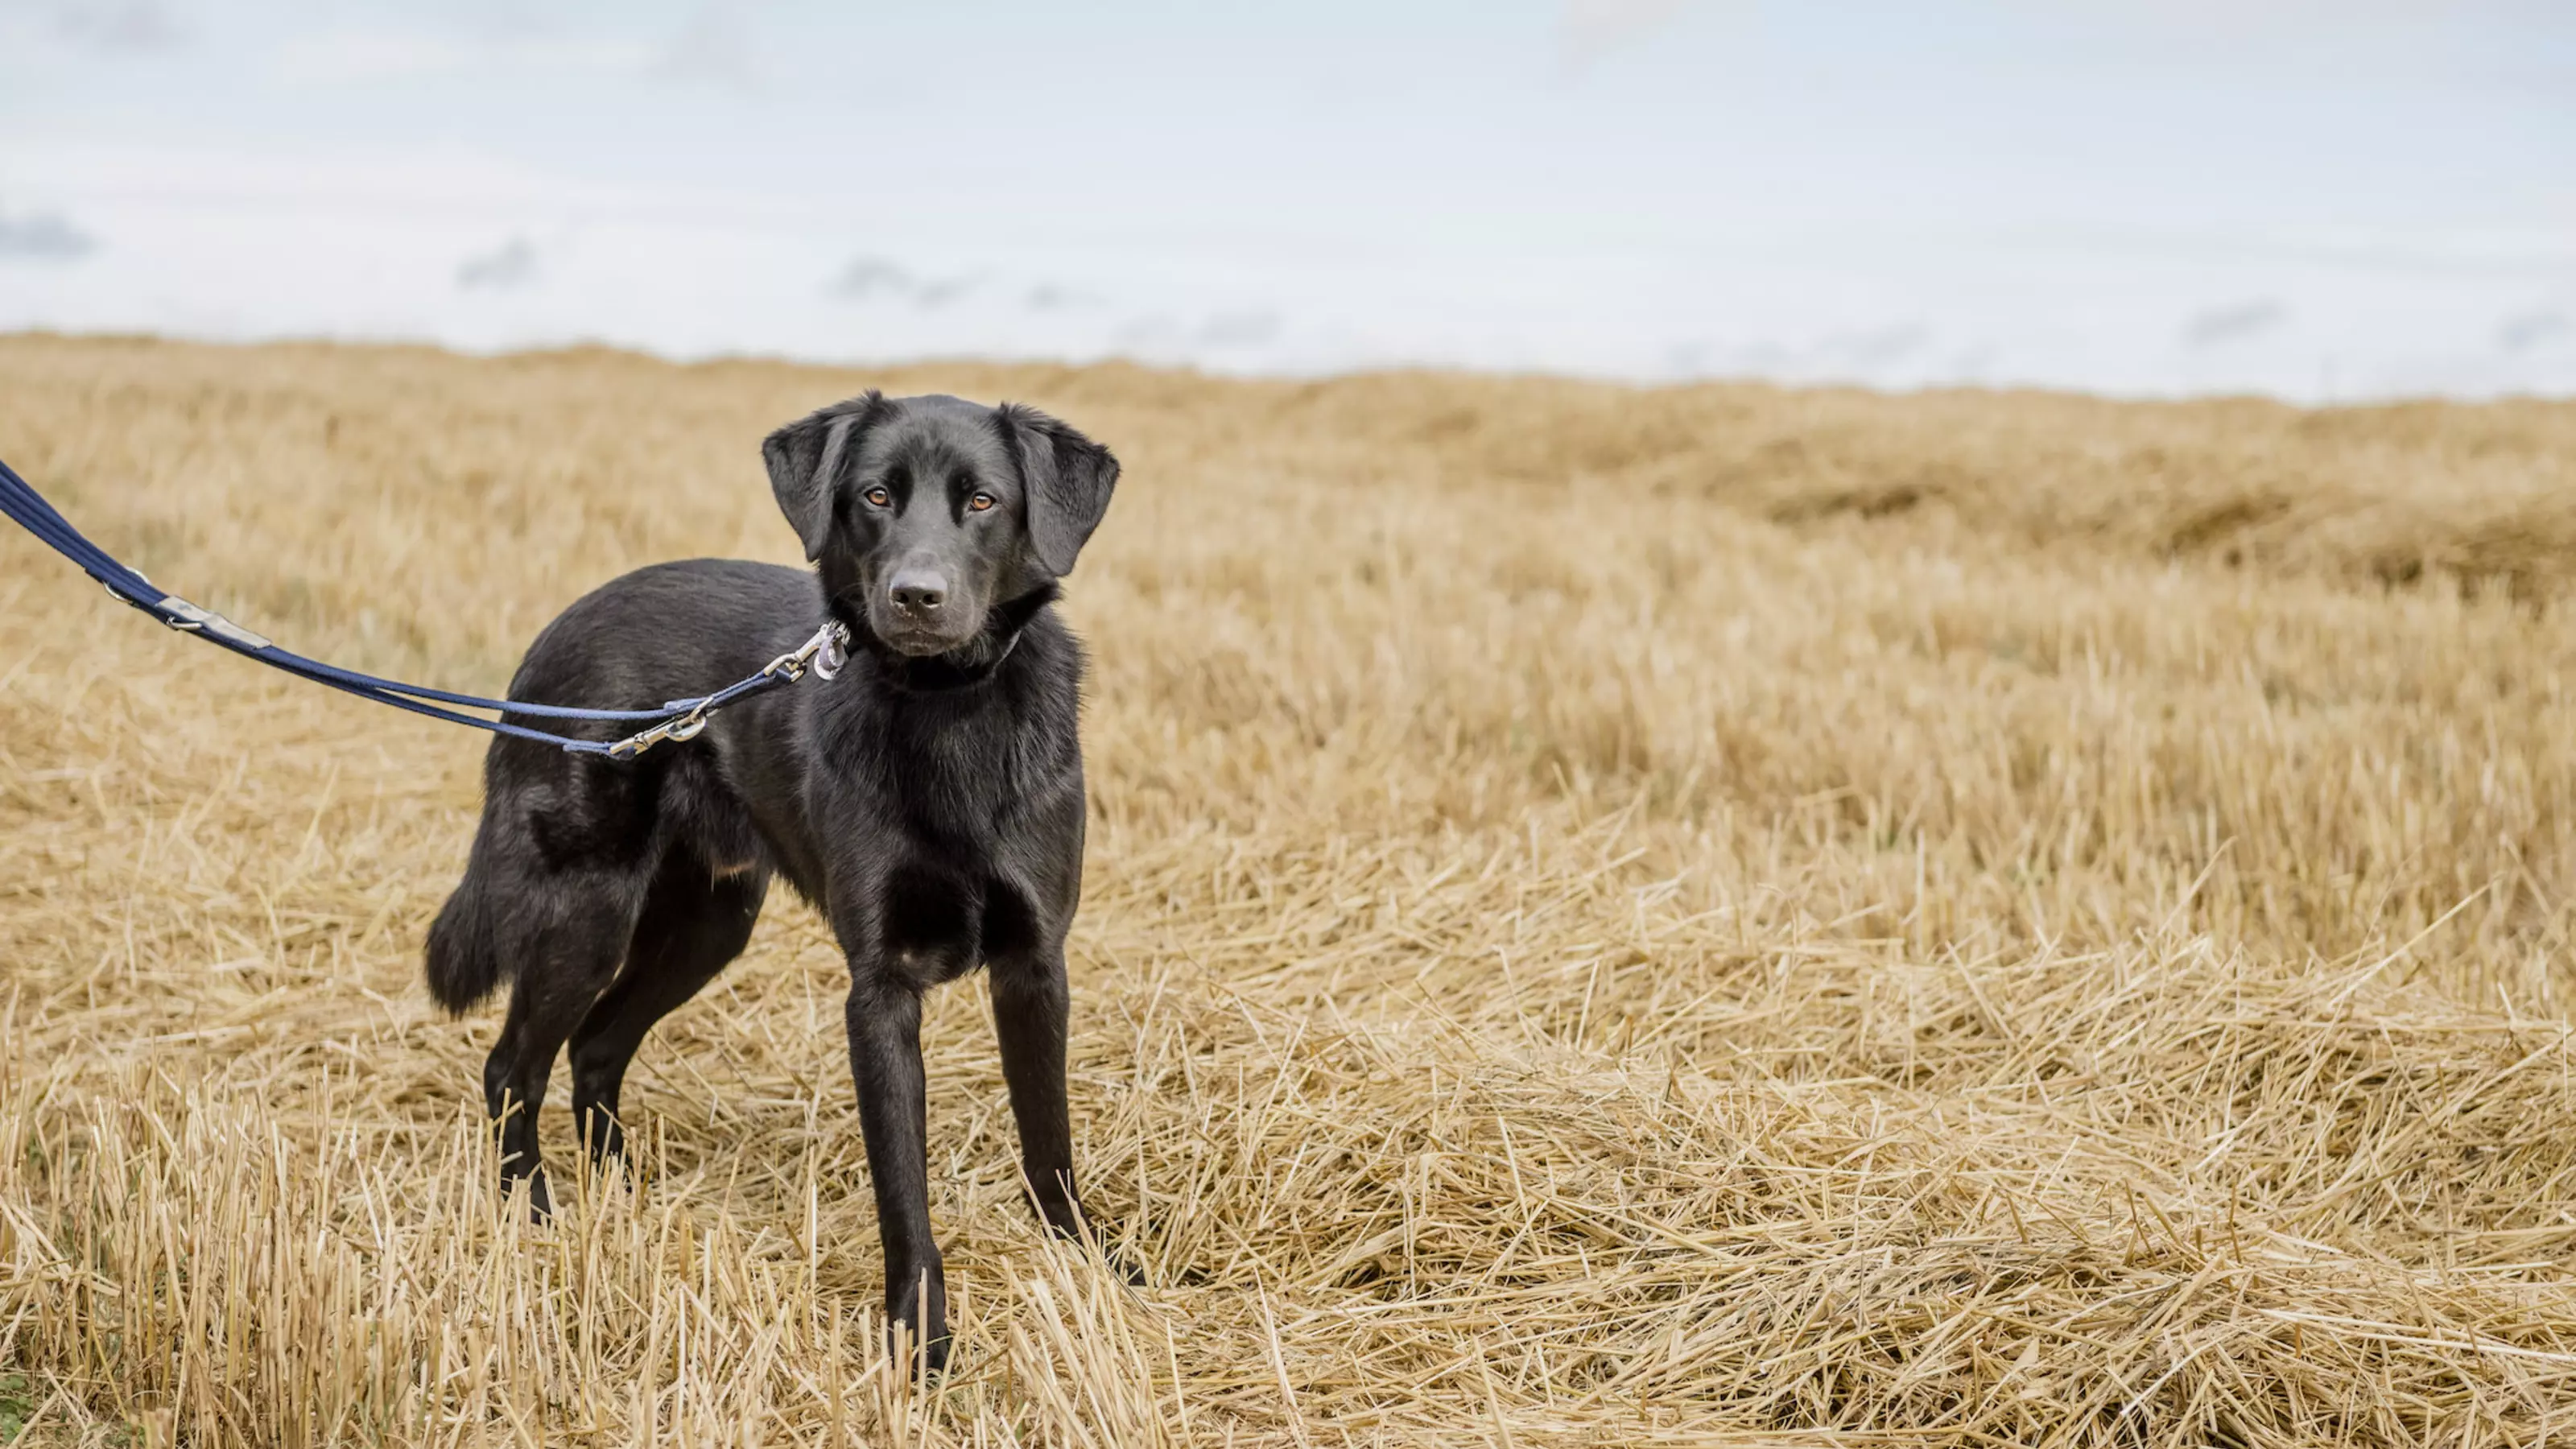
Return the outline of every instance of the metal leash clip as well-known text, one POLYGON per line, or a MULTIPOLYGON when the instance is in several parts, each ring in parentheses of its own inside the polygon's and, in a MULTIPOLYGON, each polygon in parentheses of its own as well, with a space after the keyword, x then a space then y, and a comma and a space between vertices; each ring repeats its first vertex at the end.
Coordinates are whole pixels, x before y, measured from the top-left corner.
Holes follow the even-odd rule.
POLYGON ((819 677, 829 681, 847 664, 848 629, 836 619, 828 622, 798 648, 774 659, 750 680, 694 703, 687 712, 613 743, 605 751, 612 759, 631 760, 656 743, 689 741, 702 732, 711 714, 725 703, 758 691, 757 687, 771 680, 798 681, 810 669, 819 677))
POLYGON ((666 741, 684 741, 695 738, 705 727, 709 713, 704 704, 681 717, 659 724, 617 741, 608 748, 607 753, 611 758, 632 759, 651 746, 666 741))
POLYGON ((847 661, 848 630, 839 620, 828 621, 797 649, 775 659, 762 669, 759 677, 766 678, 783 674, 790 681, 799 680, 809 667, 821 678, 828 680, 834 678, 847 661))

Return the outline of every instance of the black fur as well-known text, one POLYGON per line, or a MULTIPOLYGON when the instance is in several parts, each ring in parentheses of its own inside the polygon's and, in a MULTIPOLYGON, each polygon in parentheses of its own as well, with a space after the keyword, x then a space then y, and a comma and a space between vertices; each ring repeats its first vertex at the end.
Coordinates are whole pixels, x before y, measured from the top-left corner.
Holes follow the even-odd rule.
POLYGON ((846 671, 755 697, 715 716, 702 735, 622 763, 499 737, 486 756, 486 803, 464 877, 429 931, 426 976, 435 1000, 458 1013, 512 981, 509 1009, 483 1081, 510 1178, 525 1178, 538 1212, 549 1210, 533 1125, 557 1051, 568 1044, 575 1121, 602 1162, 620 1152, 619 1090, 628 1061, 653 1023, 696 993, 742 949, 775 876, 824 911, 849 961, 848 1037, 888 1272, 887 1307, 935 1372, 948 1354, 941 1257, 928 1221, 920 998, 927 989, 988 964, 1002 1055, 1034 1208, 1053 1230, 1079 1231, 1065 1088, 1067 997, 1063 947, 1078 901, 1086 805, 1076 718, 1084 655, 1049 605, 1107 505, 1119 470, 1109 452, 1044 414, 941 397, 890 400, 871 392, 783 427, 763 444, 776 497, 818 567, 812 572, 722 559, 663 564, 625 575, 577 602, 538 635, 512 683, 511 699, 644 708, 743 677, 809 636, 828 609, 857 639, 846 671))

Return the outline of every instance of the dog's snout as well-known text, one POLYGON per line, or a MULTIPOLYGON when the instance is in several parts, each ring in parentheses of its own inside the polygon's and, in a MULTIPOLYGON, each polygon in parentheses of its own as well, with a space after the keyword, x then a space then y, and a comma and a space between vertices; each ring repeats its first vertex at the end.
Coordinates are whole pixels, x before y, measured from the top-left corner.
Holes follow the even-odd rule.
POLYGON ((888 583, 890 598, 896 608, 907 615, 920 616, 935 613, 946 604, 949 592, 947 581, 937 570, 910 566, 898 572, 888 583))
POLYGON ((956 648, 981 627, 985 605, 971 562, 925 547, 906 550, 889 561, 877 582, 868 611, 873 629, 897 652, 915 656, 956 648))

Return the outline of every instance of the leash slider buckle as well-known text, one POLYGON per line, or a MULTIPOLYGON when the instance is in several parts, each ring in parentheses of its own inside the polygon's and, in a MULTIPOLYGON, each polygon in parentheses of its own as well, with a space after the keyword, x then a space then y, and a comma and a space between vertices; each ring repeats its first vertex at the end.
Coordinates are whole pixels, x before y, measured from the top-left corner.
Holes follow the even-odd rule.
POLYGON ((185 632, 199 632, 215 635, 250 649, 274 648, 272 640, 243 627, 221 614, 174 595, 165 595, 154 607, 159 610, 167 627, 185 632))

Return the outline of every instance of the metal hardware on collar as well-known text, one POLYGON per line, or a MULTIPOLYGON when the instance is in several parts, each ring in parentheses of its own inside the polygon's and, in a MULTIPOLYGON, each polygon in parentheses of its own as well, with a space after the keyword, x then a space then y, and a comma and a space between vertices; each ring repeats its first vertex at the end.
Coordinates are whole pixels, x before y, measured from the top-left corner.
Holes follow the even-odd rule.
POLYGON ((809 666, 825 680, 834 677, 847 660, 848 628, 837 620, 827 622, 799 648, 775 659, 760 672, 760 678, 783 674, 790 680, 800 679, 809 666))

